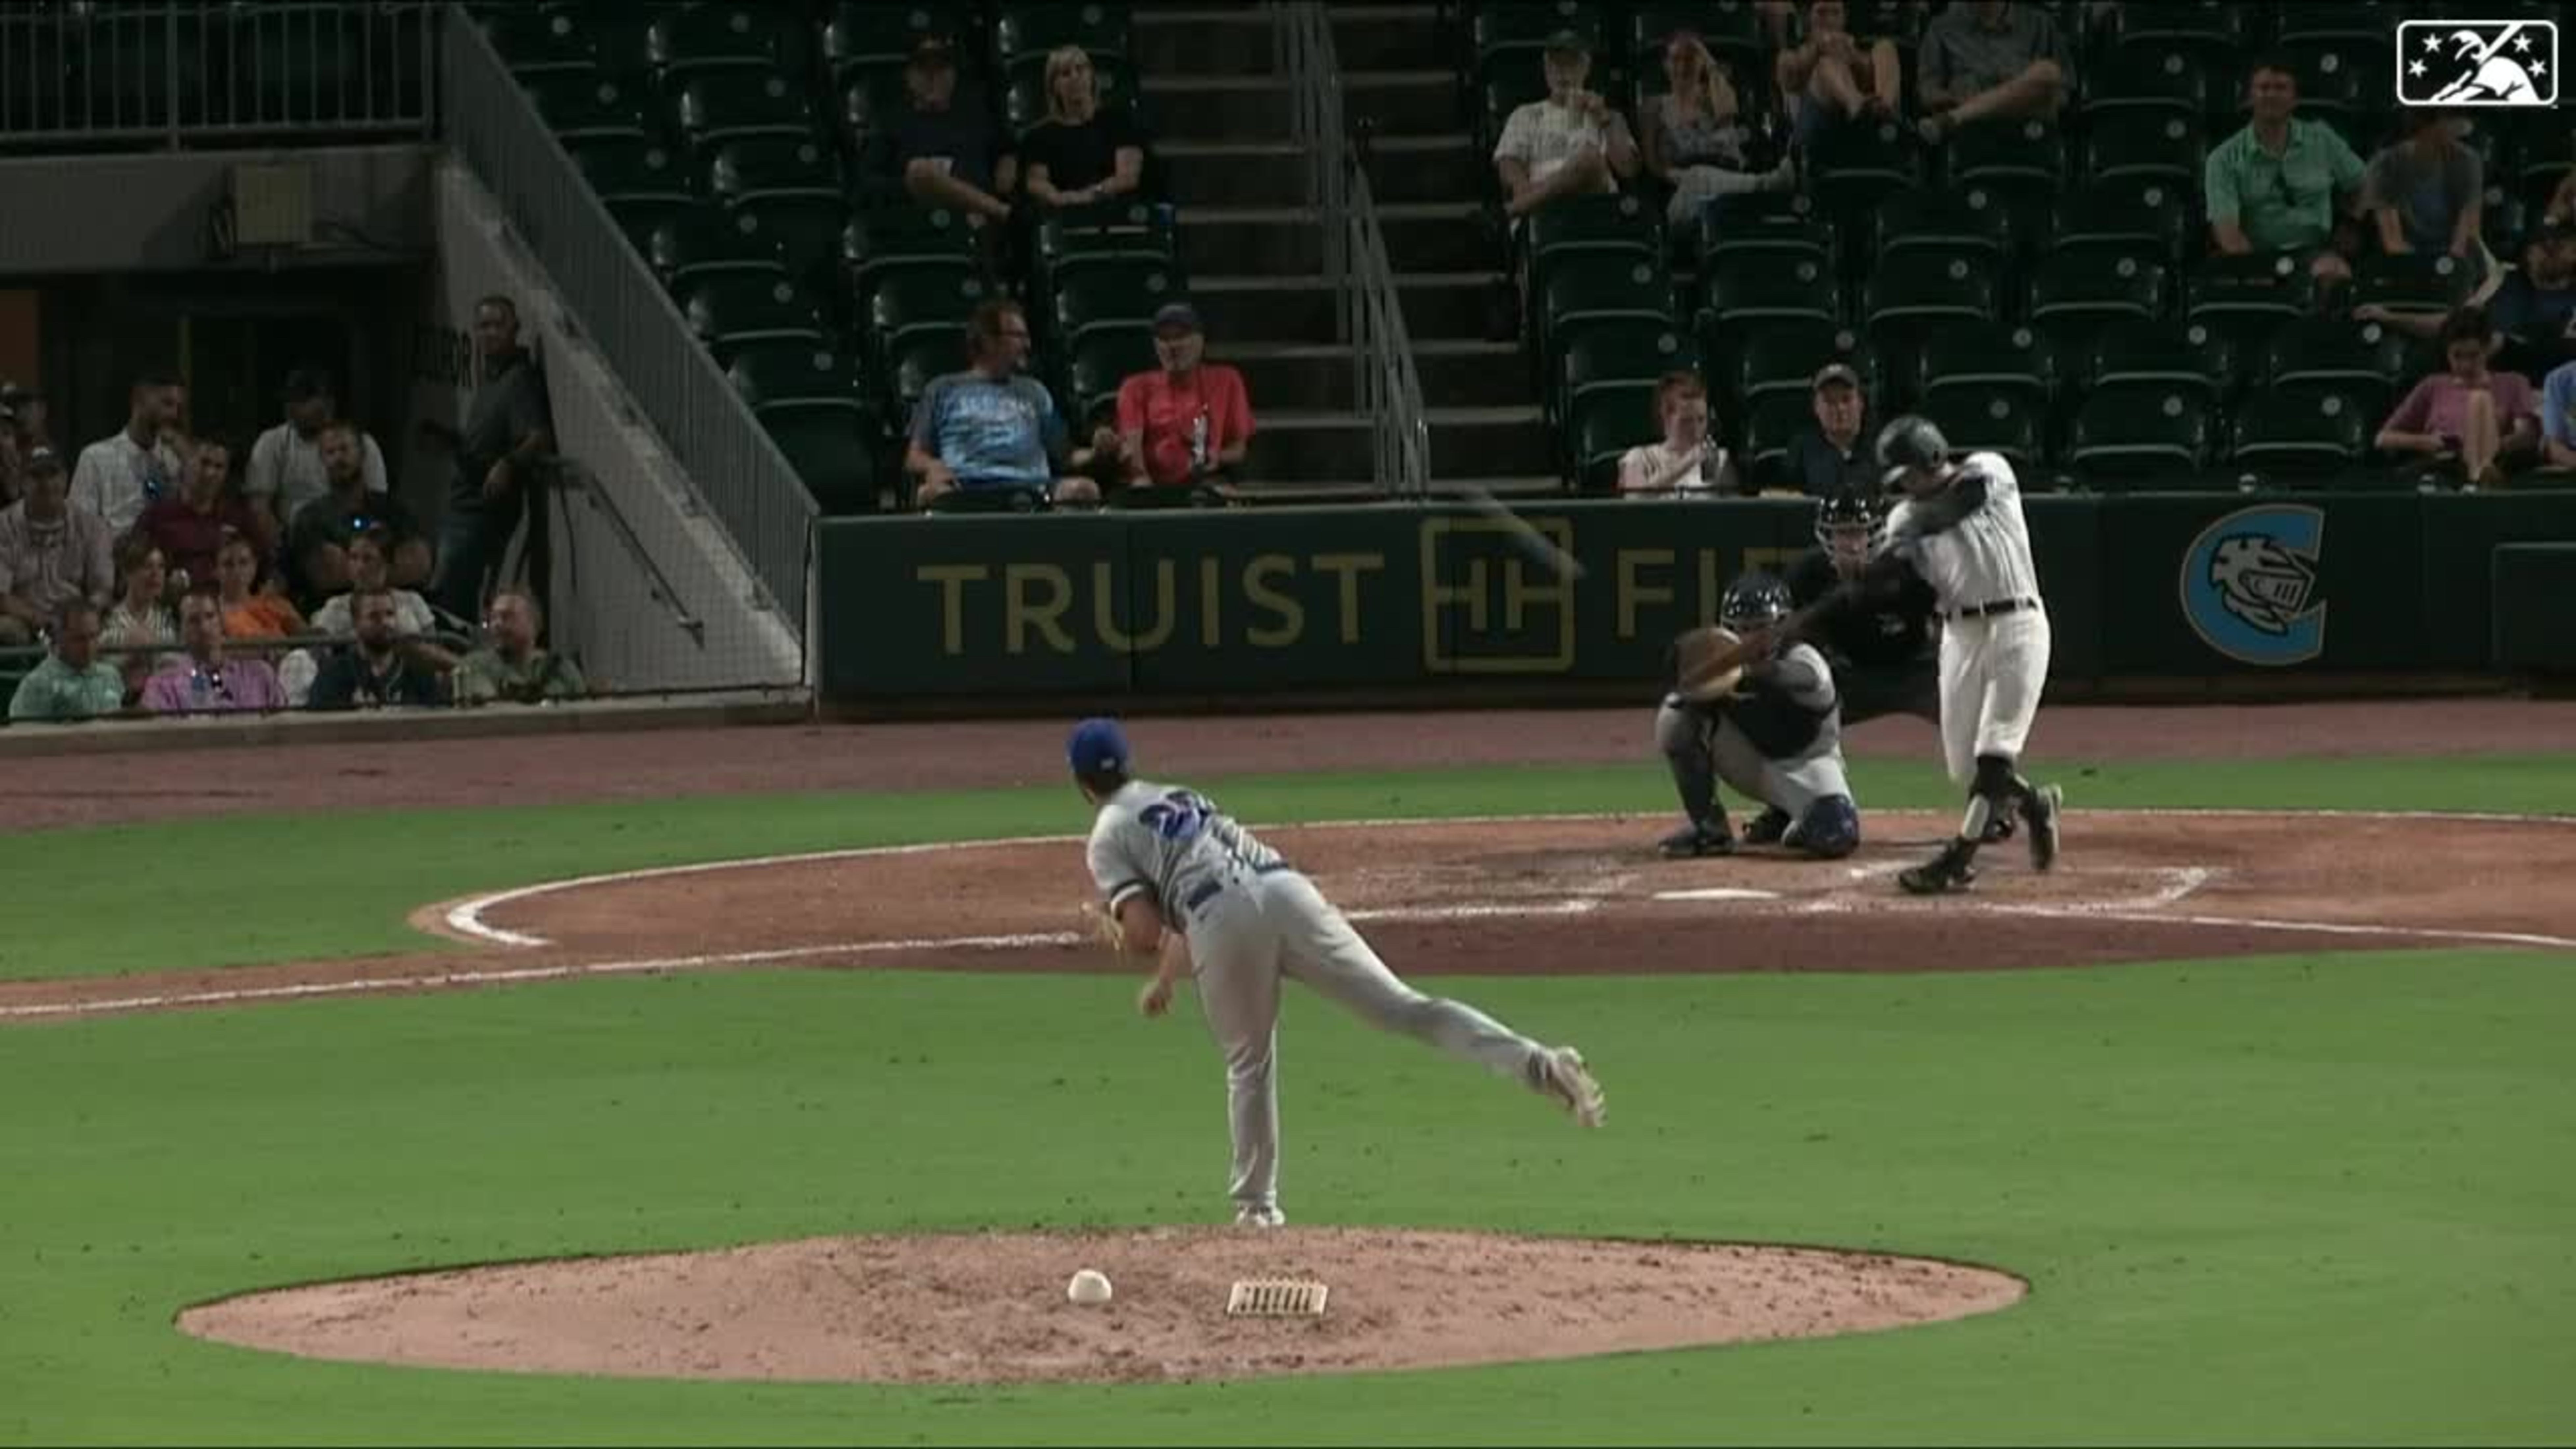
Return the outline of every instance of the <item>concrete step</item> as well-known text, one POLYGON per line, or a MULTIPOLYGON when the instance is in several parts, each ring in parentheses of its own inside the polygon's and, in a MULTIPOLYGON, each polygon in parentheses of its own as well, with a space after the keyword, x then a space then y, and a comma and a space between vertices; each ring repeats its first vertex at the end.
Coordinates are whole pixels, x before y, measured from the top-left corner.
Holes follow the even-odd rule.
POLYGON ((1567 489, 1563 477, 1553 473, 1500 475, 1476 478, 1459 477, 1451 478, 1433 477, 1427 492, 1434 499, 1471 499, 1479 492, 1501 499, 1536 499, 1565 496, 1567 489))
POLYGON ((1292 98, 1285 80, 1271 76, 1212 75, 1189 72, 1152 79, 1150 89, 1160 146, 1175 141, 1266 141, 1286 143, 1291 135, 1292 98))
MULTIPOLYGON (((1203 272, 1273 275, 1313 273, 1323 269, 1324 234, 1313 210, 1302 206, 1274 204, 1254 207, 1202 207, 1187 212, 1180 236, 1184 264, 1193 275, 1203 272)), ((1462 271, 1498 265, 1501 249, 1495 235, 1480 222, 1480 207, 1472 202, 1406 202, 1382 204, 1376 209, 1391 265, 1400 272, 1462 271)))
MULTIPOLYGON (((1256 275, 1192 273, 1192 300, 1199 307, 1212 338, 1275 341, 1329 342, 1334 338, 1336 300, 1319 274, 1256 275)), ((1483 339, 1488 289, 1501 275, 1494 271, 1459 271, 1400 276, 1396 281, 1408 328, 1417 343, 1443 339, 1483 339)))
MULTIPOLYGON (((1338 343, 1227 342, 1220 350, 1221 359, 1241 369, 1256 408, 1336 410, 1358 406, 1358 364, 1351 349, 1338 343)), ((1415 363, 1427 405, 1434 407, 1525 405, 1533 401, 1520 345, 1469 340, 1416 341, 1415 363)))
POLYGON ((1345 123, 1354 127, 1371 120, 1380 136, 1427 134, 1465 130, 1456 72, 1444 67, 1410 69, 1362 69, 1345 56, 1342 80, 1345 123))
POLYGON ((1142 5, 1132 12, 1129 53, 1150 89, 1159 96, 1164 78, 1186 76, 1261 76, 1274 71, 1273 19, 1266 7, 1244 7, 1233 9, 1167 9, 1142 5))
POLYGON ((1328 8, 1337 54, 1344 68, 1438 68, 1450 59, 1446 40, 1438 22, 1439 8, 1433 5, 1388 4, 1384 5, 1335 5, 1328 8))
MULTIPOLYGON (((1302 482, 1370 476, 1375 445, 1371 419, 1353 412, 1329 410, 1263 409, 1257 412, 1260 430, 1252 447, 1257 471, 1266 482, 1302 482)), ((1431 475, 1434 479, 1503 476, 1553 464, 1552 441, 1537 407, 1427 409, 1431 475)))
POLYGON ((1459 408, 1428 407, 1425 414, 1430 434, 1430 469, 1432 478, 1482 477, 1553 465, 1553 440, 1539 408, 1534 405, 1459 408))
POLYGON ((1489 159, 1477 151, 1472 136, 1465 133, 1436 133, 1412 136, 1381 136, 1374 139, 1367 167, 1372 195, 1380 203, 1482 201, 1493 173, 1489 159))
POLYGON ((1286 141, 1184 141, 1160 144, 1158 150, 1175 200, 1196 221, 1196 208, 1280 206, 1305 202, 1310 179, 1306 150, 1286 141))
POLYGON ((1482 208, 1476 201, 1446 201, 1382 201, 1376 210, 1391 266, 1397 273, 1471 271, 1500 267, 1504 251, 1499 234, 1482 221, 1482 208))

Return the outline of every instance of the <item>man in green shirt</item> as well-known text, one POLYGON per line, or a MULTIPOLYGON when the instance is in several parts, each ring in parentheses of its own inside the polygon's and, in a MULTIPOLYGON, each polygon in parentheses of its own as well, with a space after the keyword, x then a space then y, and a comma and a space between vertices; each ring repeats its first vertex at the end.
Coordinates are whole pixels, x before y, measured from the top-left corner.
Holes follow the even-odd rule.
POLYGON ((480 704, 498 701, 531 704, 582 697, 588 689, 573 661, 536 647, 542 620, 541 608, 528 593, 507 588, 493 596, 485 644, 462 659, 454 677, 455 700, 460 704, 480 704))
POLYGON ((12 720, 45 721, 82 720, 117 712, 123 705, 125 690, 123 674, 115 664, 99 659, 96 652, 102 624, 96 606, 85 598, 75 598, 60 605, 51 626, 52 653, 22 680, 11 701, 9 715, 12 720))
POLYGON ((2352 277, 2349 263, 2340 252, 2351 245, 2351 234, 2340 225, 2356 215, 2367 167, 2328 124, 2297 117, 2298 83, 2295 73, 2279 60, 2258 61, 2249 78, 2250 124, 2213 150, 2205 162, 2204 189, 2214 248, 2224 254, 2281 251, 2310 256, 2310 269, 2321 282, 2340 283, 2352 277))

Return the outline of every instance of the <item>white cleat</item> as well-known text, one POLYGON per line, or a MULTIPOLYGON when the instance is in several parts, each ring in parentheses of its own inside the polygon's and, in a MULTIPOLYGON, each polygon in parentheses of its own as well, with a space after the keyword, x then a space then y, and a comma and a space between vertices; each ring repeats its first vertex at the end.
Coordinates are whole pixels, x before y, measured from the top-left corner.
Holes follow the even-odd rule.
POLYGON ((1284 1214, 1276 1207, 1266 1208, 1244 1207, 1237 1210, 1234 1220, 1235 1227, 1263 1229, 1284 1227, 1285 1223, 1284 1214))
POLYGON ((1564 1105, 1580 1126, 1596 1128, 1602 1126, 1606 1116, 1606 1099, 1601 1087, 1588 1069, 1581 1054, 1570 1046, 1550 1049, 1544 1059, 1542 1089, 1564 1105))

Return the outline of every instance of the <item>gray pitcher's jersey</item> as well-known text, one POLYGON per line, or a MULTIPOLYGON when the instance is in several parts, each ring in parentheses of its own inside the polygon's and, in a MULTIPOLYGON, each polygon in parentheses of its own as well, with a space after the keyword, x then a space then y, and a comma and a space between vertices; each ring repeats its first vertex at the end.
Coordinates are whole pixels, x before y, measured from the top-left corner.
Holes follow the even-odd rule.
POLYGON ((1166 921, 1172 920, 1203 886, 1227 881, 1251 871, 1284 864, 1282 857, 1195 791, 1133 779, 1101 805, 1088 841, 1087 858, 1095 883, 1114 911, 1138 891, 1151 891, 1166 921))
POLYGON ((1964 459, 1964 471, 1982 476, 1986 495, 1983 504, 1955 525, 1936 533, 1923 533, 1925 504, 1911 499, 1899 502, 1889 515, 1886 547, 1904 552, 1935 591, 1945 612, 1975 608, 2009 600, 2040 597, 2017 481, 2009 462, 1993 452, 1976 452, 1964 459))

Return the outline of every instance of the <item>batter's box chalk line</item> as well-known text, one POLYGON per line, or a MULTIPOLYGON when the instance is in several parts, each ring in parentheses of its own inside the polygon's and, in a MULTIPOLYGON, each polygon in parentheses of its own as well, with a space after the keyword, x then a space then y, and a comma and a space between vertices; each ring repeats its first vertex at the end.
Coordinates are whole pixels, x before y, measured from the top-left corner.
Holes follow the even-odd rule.
POLYGON ((1329 1291, 1328 1285, 1320 1281, 1288 1279, 1255 1279, 1235 1282, 1230 1291, 1225 1311, 1229 1317, 1277 1318, 1320 1317, 1324 1314, 1329 1291))

